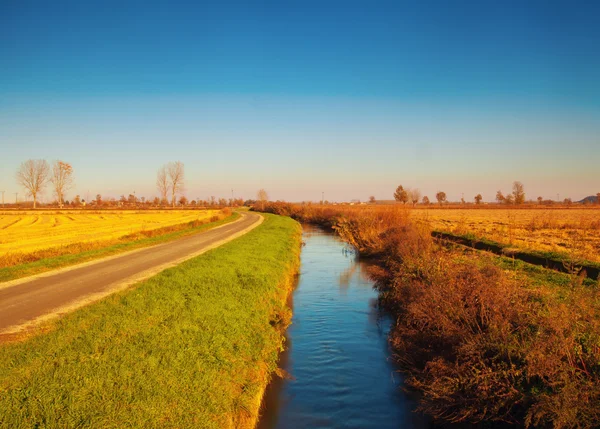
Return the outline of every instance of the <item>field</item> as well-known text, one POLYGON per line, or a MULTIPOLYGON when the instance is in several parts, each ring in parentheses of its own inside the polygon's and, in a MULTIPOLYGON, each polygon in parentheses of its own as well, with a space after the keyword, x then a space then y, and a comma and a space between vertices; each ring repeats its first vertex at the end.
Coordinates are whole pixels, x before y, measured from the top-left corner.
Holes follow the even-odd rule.
POLYGON ((86 243, 98 241, 108 241, 143 231, 149 231, 175 225, 198 221, 207 220, 219 214, 219 210, 206 210, 202 211, 105 211, 93 212, 73 211, 41 212, 0 212, 0 256, 9 253, 30 253, 41 250, 71 245, 77 243, 86 243))
POLYGON ((567 209, 418 209, 409 210, 413 219, 425 222, 434 230, 449 232, 459 235, 472 235, 478 238, 484 238, 525 249, 539 251, 571 254, 575 257, 600 262, 600 209, 571 208, 567 209))
POLYGON ((46 327, 47 332, 18 343, 4 344, 0 352, 0 428, 31 427, 74 427, 249 428, 254 427, 261 395, 276 365, 289 317, 286 298, 292 286, 299 259, 300 239, 299 224, 288 218, 266 215, 265 222, 242 237, 163 272, 131 289, 69 314, 46 327))

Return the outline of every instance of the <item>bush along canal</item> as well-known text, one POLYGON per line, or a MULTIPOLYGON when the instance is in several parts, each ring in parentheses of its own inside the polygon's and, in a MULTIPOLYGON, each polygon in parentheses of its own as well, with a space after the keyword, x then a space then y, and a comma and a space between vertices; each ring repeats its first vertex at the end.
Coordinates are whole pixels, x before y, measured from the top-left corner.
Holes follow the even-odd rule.
POLYGON ((303 238, 305 245, 302 250, 299 282, 292 297, 293 313, 292 323, 287 332, 286 350, 280 357, 279 365, 285 376, 271 381, 264 399, 259 429, 308 428, 423 428, 429 426, 429 422, 413 411, 417 405, 415 400, 402 390, 402 378, 393 365, 387 341, 391 320, 379 310, 377 294, 367 276, 365 263, 358 261, 355 253, 335 235, 305 224, 303 238))

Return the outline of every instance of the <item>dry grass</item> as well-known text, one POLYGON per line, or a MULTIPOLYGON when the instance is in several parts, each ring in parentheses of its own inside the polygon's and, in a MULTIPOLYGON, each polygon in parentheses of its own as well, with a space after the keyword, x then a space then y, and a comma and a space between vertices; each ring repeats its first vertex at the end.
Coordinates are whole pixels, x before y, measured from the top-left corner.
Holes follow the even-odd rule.
POLYGON ((206 222, 219 216, 221 212, 217 210, 205 210, 201 211, 145 211, 141 212, 129 211, 92 212, 72 211, 37 212, 0 212, 0 267, 9 266, 27 261, 40 259, 40 255, 47 257, 64 253, 65 249, 80 251, 96 248, 101 243, 107 245, 127 236, 146 235, 180 225, 195 222, 206 222))
POLYGON ((575 257, 600 262, 600 209, 571 208, 567 209, 549 209, 545 208, 535 209, 425 209, 419 208, 411 210, 412 219, 427 223, 431 229, 463 235, 468 234, 530 250, 571 254, 575 257))

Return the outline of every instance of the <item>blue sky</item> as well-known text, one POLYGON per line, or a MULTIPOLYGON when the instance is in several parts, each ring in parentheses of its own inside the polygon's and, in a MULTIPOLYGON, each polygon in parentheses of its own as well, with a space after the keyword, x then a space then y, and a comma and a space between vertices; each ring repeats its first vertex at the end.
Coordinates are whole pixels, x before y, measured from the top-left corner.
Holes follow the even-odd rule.
POLYGON ((267 189, 273 199, 319 200, 323 190, 330 200, 390 198, 397 184, 419 188, 431 198, 437 190, 444 190, 452 201, 481 192, 486 200, 493 200, 497 189, 509 190, 514 179, 524 182, 528 196, 555 198, 557 193, 577 199, 600 191, 598 160, 600 156, 600 2, 350 2, 48 2, 8 1, 0 2, 0 190, 20 193, 13 176, 20 162, 30 158, 62 159, 74 164, 77 186, 71 193, 112 196, 131 193, 153 197, 156 170, 165 162, 181 159, 186 165, 188 198, 231 195, 253 197, 259 187, 267 189))

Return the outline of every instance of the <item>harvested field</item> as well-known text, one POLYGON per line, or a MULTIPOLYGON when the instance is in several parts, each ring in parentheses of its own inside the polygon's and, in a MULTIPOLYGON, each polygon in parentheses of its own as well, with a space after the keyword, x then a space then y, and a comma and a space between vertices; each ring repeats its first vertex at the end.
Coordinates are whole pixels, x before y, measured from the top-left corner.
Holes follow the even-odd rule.
POLYGON ((156 211, 130 212, 126 211, 102 212, 65 211, 45 212, 0 212, 0 256, 16 253, 25 254, 48 249, 62 247, 75 244, 114 240, 130 234, 153 230, 196 221, 207 221, 221 212, 217 210, 204 210, 202 211, 156 211))
POLYGON ((547 252, 554 252, 571 255, 575 258, 580 258, 600 262, 600 210, 583 208, 547 209, 497 209, 432 209, 419 208, 411 210, 412 218, 428 224, 432 230, 450 232, 459 235, 468 235, 495 241, 524 249, 547 252))

